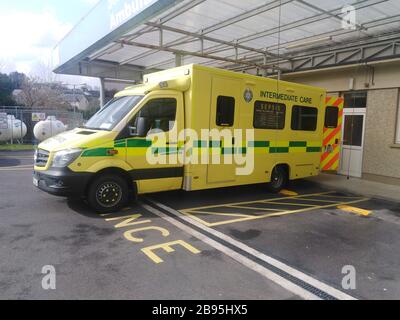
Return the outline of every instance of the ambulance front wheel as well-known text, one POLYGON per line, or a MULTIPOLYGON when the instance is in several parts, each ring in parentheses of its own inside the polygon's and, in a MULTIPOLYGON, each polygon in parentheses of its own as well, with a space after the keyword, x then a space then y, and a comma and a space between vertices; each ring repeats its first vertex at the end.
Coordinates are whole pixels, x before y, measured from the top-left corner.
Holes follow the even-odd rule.
POLYGON ((99 213, 112 213, 120 210, 128 203, 129 197, 129 189, 126 181, 121 177, 117 175, 106 175, 104 176, 100 176, 93 181, 89 187, 87 197, 90 206, 99 213))
POLYGON ((289 179, 288 176, 288 171, 286 167, 284 166, 278 166, 274 168, 274 169, 271 176, 271 181, 268 185, 268 190, 274 193, 278 193, 279 192, 286 187, 287 184, 289 179))

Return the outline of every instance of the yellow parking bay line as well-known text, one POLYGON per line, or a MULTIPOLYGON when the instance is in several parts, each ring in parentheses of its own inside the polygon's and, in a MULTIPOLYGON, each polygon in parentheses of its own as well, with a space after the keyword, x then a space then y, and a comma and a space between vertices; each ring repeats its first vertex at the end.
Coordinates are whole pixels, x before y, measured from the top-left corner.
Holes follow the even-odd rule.
MULTIPOLYGON (((338 201, 329 200, 319 199, 315 199, 303 198, 300 200, 310 201, 310 202, 327 203, 338 203, 338 201)), ((350 199, 354 199, 357 197, 354 197, 350 199)), ((286 198, 289 199, 293 199, 291 198, 286 198)))
MULTIPOLYGON (((230 206, 226 206, 229 208, 234 208, 250 210, 255 210, 266 211, 278 212, 282 211, 278 209, 262 208, 249 206, 240 206, 232 205, 230 206)), ((258 201, 257 203, 259 203, 258 201)))
POLYGON ((236 213, 223 213, 219 212, 203 211, 199 211, 195 210, 197 211, 184 212, 180 212, 187 216, 203 224, 204 225, 211 227, 213 223, 210 223, 196 216, 198 214, 203 215, 218 216, 227 217, 231 217, 244 218, 253 217, 253 215, 249 215, 236 213))
POLYGON ((298 203, 282 202, 278 202, 268 201, 263 203, 270 204, 285 206, 286 205, 291 206, 308 207, 314 207, 317 205, 310 204, 298 203))
POLYGON ((235 213, 224 213, 216 212, 198 211, 194 211, 190 213, 192 214, 196 214, 211 215, 217 216, 230 217, 238 217, 242 218, 253 217, 252 215, 241 214, 235 213))
MULTIPOLYGON (((319 209, 323 209, 330 208, 338 206, 338 203, 334 204, 332 204, 320 206, 310 207, 302 209, 296 210, 286 211, 269 214, 253 217, 238 219, 227 221, 220 222, 216 223, 211 223, 210 226, 213 227, 229 224, 232 224, 241 222, 250 221, 268 218, 277 217, 294 214, 308 212, 306 211, 311 211, 319 209)), ((364 201, 368 201, 370 199, 367 198, 359 200, 344 203, 340 203, 339 205, 343 205, 359 203, 364 201)))
POLYGON ((351 206, 345 205, 339 205, 337 208, 343 211, 356 214, 356 215, 365 216, 369 216, 372 212, 372 211, 359 208, 351 206))
MULTIPOLYGON (((349 207, 348 205, 362 202, 370 200, 367 198, 360 198, 353 201, 343 202, 330 203, 325 205, 309 206, 305 208, 296 210, 290 210, 271 213, 259 216, 251 216, 230 220, 223 221, 214 223, 210 223, 205 221, 201 219, 196 216, 196 212, 202 211, 201 209, 197 210, 193 210, 187 209, 180 212, 186 215, 199 222, 209 227, 215 227, 223 225, 238 223, 247 221, 251 221, 268 218, 277 217, 299 213, 303 213, 320 209, 325 209, 335 207, 339 207, 344 206, 349 207)), ((206 208, 217 208, 222 206, 209 206, 206 208)), ((202 213, 204 213, 212 215, 212 212, 203 211, 202 213)), ((232 205, 224 205, 221 207, 232 207, 232 205)), ((259 208, 256 209, 259 210, 259 208)))
MULTIPOLYGON (((190 208, 180 210, 180 212, 187 212, 191 211, 204 210, 216 208, 235 206, 240 206, 250 204, 250 205, 256 203, 267 203, 272 201, 272 202, 281 200, 294 199, 301 199, 306 197, 319 196, 324 196, 328 194, 332 194, 337 192, 334 191, 329 191, 331 192, 327 192, 312 194, 301 195, 292 197, 285 197, 268 199, 258 200, 243 202, 228 203, 216 205, 212 205, 200 207, 190 208)), ((307 200, 309 199, 304 199, 307 200)), ((321 201, 323 200, 318 200, 321 201)))
POLYGON ((357 198, 357 196, 349 196, 335 195, 337 196, 333 195, 324 195, 324 197, 329 198, 337 198, 350 199, 357 198))
POLYGON ((208 227, 212 227, 212 225, 208 222, 198 217, 194 214, 182 211, 181 212, 182 214, 187 216, 192 219, 208 227))

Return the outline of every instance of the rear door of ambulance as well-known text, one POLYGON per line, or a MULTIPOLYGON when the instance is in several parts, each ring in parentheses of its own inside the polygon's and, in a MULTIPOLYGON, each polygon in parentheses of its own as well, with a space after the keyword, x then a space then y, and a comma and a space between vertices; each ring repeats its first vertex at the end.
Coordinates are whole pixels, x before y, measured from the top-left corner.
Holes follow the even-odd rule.
POLYGON ((326 102, 326 110, 324 130, 324 135, 323 142, 324 152, 321 159, 321 165, 322 171, 329 172, 337 172, 339 169, 341 148, 343 115, 344 99, 336 97, 327 97, 326 102))

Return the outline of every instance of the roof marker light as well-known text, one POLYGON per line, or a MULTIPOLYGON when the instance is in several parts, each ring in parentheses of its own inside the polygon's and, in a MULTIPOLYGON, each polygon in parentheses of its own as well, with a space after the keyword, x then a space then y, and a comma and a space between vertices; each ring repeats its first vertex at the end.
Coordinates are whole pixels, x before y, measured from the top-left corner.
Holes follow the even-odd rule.
POLYGON ((159 85, 161 89, 166 88, 168 88, 168 82, 166 81, 162 81, 164 82, 160 82, 159 85))

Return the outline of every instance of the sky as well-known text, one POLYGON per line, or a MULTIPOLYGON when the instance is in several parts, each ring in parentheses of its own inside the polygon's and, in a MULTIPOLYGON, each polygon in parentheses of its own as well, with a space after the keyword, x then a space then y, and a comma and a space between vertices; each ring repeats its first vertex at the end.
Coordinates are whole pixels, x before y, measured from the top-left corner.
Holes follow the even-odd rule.
MULTIPOLYGON (((71 29, 99 0, 0 0, 0 72, 7 73, 14 71, 22 72, 31 76, 42 77, 46 69, 51 68, 51 54, 52 50, 56 45, 71 29)), ((57 80, 73 84, 87 83, 91 85, 97 85, 99 80, 90 78, 66 76, 60 76, 57 80)))

